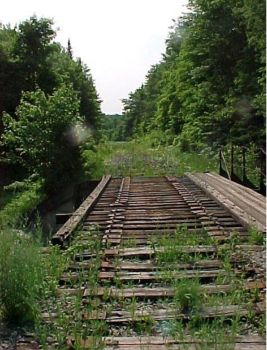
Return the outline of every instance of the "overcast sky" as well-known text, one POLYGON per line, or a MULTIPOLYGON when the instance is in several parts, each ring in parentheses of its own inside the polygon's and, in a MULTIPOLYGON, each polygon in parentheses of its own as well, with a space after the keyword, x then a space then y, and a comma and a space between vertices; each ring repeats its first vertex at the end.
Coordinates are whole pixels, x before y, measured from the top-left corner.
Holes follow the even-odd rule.
POLYGON ((151 65, 159 62, 164 51, 166 39, 173 19, 177 19, 186 9, 187 0, 77 0, 73 1, 61 0, 1 0, 0 22, 4 24, 9 23, 13 25, 28 18, 35 13, 39 17, 45 17, 54 18, 55 28, 59 28, 56 40, 66 47, 68 38, 70 38, 75 56, 80 57, 90 68, 100 97, 102 101, 102 111, 108 114, 121 113, 122 107, 121 98, 127 98, 129 93, 139 87, 144 81, 145 76, 151 65))

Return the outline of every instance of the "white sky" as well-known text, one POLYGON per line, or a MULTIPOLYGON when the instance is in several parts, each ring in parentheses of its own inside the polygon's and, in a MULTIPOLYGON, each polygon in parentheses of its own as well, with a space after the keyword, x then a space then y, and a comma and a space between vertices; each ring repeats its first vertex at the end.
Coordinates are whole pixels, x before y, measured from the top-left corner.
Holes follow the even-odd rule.
POLYGON ((121 98, 127 98, 129 93, 139 87, 144 81, 145 76, 151 65, 159 62, 165 49, 165 42, 173 19, 177 19, 186 9, 187 0, 77 0, 73 1, 63 0, 1 0, 0 22, 4 24, 9 23, 13 25, 22 21, 35 14, 39 17, 45 17, 54 18, 55 28, 59 28, 56 40, 66 47, 68 38, 70 38, 75 56, 80 57, 90 68, 100 97, 102 101, 102 111, 108 114, 121 113, 122 107, 121 98))

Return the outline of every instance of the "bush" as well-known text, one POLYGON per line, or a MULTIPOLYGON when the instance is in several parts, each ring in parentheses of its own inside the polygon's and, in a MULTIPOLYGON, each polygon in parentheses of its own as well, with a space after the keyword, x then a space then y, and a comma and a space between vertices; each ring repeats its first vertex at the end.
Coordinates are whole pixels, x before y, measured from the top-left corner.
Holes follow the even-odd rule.
POLYGON ((28 175, 37 174, 47 182, 49 190, 55 186, 63 186, 73 178, 81 166, 81 162, 79 156, 79 144, 81 137, 82 124, 84 123, 84 118, 79 115, 79 108, 80 102, 76 94, 71 86, 62 85, 59 89, 54 91, 52 95, 47 97, 43 91, 39 90, 32 92, 23 92, 20 104, 17 108, 15 117, 5 113, 3 117, 3 121, 5 130, 1 137, 0 145, 4 146, 4 161, 16 165, 20 165, 28 175))
POLYGON ((174 299, 178 307, 183 313, 188 314, 193 312, 197 312, 200 308, 201 304, 201 295, 200 284, 198 280, 183 280, 179 281, 175 281, 174 286, 175 290, 175 294, 174 299))
POLYGON ((35 243, 31 237, 21 232, 17 232, 13 230, 9 229, 0 231, 0 310, 4 318, 8 323, 15 324, 32 324, 38 318, 38 302, 42 292, 42 287, 44 276, 41 256, 39 252, 39 246, 35 243))
POLYGON ((250 227, 248 231, 249 237, 249 243, 251 244, 260 245, 264 245, 266 240, 265 235, 264 233, 258 230, 257 229, 257 228, 253 226, 251 227, 250 227))
MULTIPOLYGON (((15 224, 27 214, 31 210, 37 206, 45 197, 42 186, 43 186, 43 180, 39 180, 35 182, 28 182, 22 189, 18 190, 13 186, 13 193, 9 200, 0 212, 0 228, 6 227, 15 224)), ((9 192, 12 187, 8 186, 11 188, 7 190, 9 192)))

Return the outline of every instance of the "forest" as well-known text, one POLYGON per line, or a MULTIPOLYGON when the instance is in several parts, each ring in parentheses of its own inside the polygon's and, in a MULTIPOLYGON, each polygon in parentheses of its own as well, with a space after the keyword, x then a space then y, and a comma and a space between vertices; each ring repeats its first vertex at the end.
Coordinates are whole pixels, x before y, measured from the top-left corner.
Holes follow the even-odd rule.
POLYGON ((214 148, 231 143, 246 146, 253 144, 264 147, 265 143, 265 8, 265 2, 261 0, 256 2, 251 0, 216 0, 212 1, 198 0, 189 0, 189 6, 190 12, 174 22, 166 42, 166 49, 161 61, 150 69, 143 84, 130 94, 128 98, 123 100, 124 106, 124 122, 121 131, 125 139, 144 136, 150 134, 156 143, 177 144, 183 151, 200 150, 207 146, 214 148))
MULTIPOLYGON (((2 25, 0 31, 0 73, 1 95, 0 99, 1 169, 6 176, 20 181, 31 176, 43 179, 48 192, 81 176, 78 170, 84 167, 84 153, 95 156, 96 144, 104 140, 122 141, 136 139, 149 139, 152 145, 175 145, 183 152, 195 152, 209 147, 213 150, 231 143, 235 145, 265 147, 265 2, 248 0, 214 1, 193 0, 188 3, 189 12, 173 22, 166 44, 166 48, 161 61, 150 69, 143 84, 123 100, 124 110, 122 115, 105 116, 101 111, 101 103, 89 68, 79 59, 74 58, 70 41, 64 47, 55 41, 56 32, 50 19, 32 17, 14 28, 2 25)), ((90 174, 90 160, 86 156, 87 175, 90 174)))
POLYGON ((38 214, 32 219, 31 215, 36 207, 68 186, 91 180, 100 180, 101 175, 132 176, 182 175, 186 172, 203 171, 218 171, 217 152, 223 146, 235 145, 253 150, 265 149, 265 127, 266 111, 265 0, 189 0, 187 13, 173 21, 161 60, 150 68, 142 85, 122 98, 123 114, 105 115, 101 109, 101 102, 91 70, 73 51, 70 38, 65 46, 57 42, 56 22, 48 18, 39 18, 35 15, 14 26, 0 24, 0 241, 6 243, 0 246, 0 339, 2 320, 13 323, 15 314, 18 325, 32 323, 37 327, 40 314, 39 301, 50 295, 54 296, 58 276, 64 270, 66 257, 59 254, 55 247, 51 254, 51 260, 44 261, 40 248, 43 233, 38 214), (18 280, 25 288, 18 291, 15 287, 18 280), (23 234, 31 233, 31 240, 26 240, 23 234))
POLYGON ((49 19, 33 17, 21 23, 15 29, 8 26, 2 26, 0 32, 0 76, 1 92, 0 109, 1 119, 0 123, 1 141, 1 166, 11 177, 16 173, 14 180, 22 180, 30 176, 34 176, 44 179, 48 190, 53 186, 58 187, 71 180, 77 175, 77 171, 81 166, 81 143, 90 148, 99 137, 100 101, 89 69, 79 58, 74 60, 70 40, 66 49, 54 41, 57 32, 53 29, 53 22, 49 19))

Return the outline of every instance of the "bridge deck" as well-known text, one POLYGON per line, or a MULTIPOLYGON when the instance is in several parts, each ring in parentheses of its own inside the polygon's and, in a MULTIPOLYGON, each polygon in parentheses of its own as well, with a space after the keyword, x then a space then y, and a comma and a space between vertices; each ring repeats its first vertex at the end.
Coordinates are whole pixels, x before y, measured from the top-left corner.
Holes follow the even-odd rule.
POLYGON ((266 198, 260 194, 248 188, 227 179, 219 175, 212 173, 199 173, 195 174, 188 174, 186 175, 207 193, 218 201, 224 206, 245 225, 252 225, 264 232, 266 231, 266 198))
MULTIPOLYGON (((263 246, 249 244, 248 231, 243 221, 202 188, 203 178, 199 175, 194 176, 145 178, 141 177, 112 178, 108 176, 104 177, 96 189, 66 223, 62 227, 53 238, 53 242, 67 248, 70 242, 72 249, 72 257, 69 266, 60 278, 57 292, 59 305, 66 308, 63 313, 72 323, 79 322, 81 328, 87 330, 85 336, 70 334, 66 336, 65 345, 67 349, 88 349, 95 348, 95 321, 105 325, 97 339, 103 343, 99 348, 108 350, 145 349, 157 350, 174 349, 198 349, 201 344, 209 346, 218 342, 233 342, 232 348, 227 343, 225 348, 262 350, 266 347, 263 338, 245 333, 241 336, 222 340, 200 338, 187 334, 187 325, 191 317, 190 306, 182 306, 177 298, 183 285, 199 283, 198 296, 203 305, 198 305, 197 316, 204 322, 219 320, 228 322, 240 316, 240 324, 246 324, 252 313, 257 319, 264 311, 264 276, 257 267, 250 263, 241 252, 262 252, 263 246), (184 329, 183 339, 170 337, 170 326, 180 321, 184 329), (236 293, 240 289, 240 295, 245 295, 236 302, 236 293), (219 304, 209 302, 218 296, 219 304), (65 301, 74 299, 75 307, 65 301), (249 293, 258 290, 257 298, 249 293)), ((54 302, 52 308, 43 314, 43 322, 61 328, 62 321, 53 306, 54 302)))

